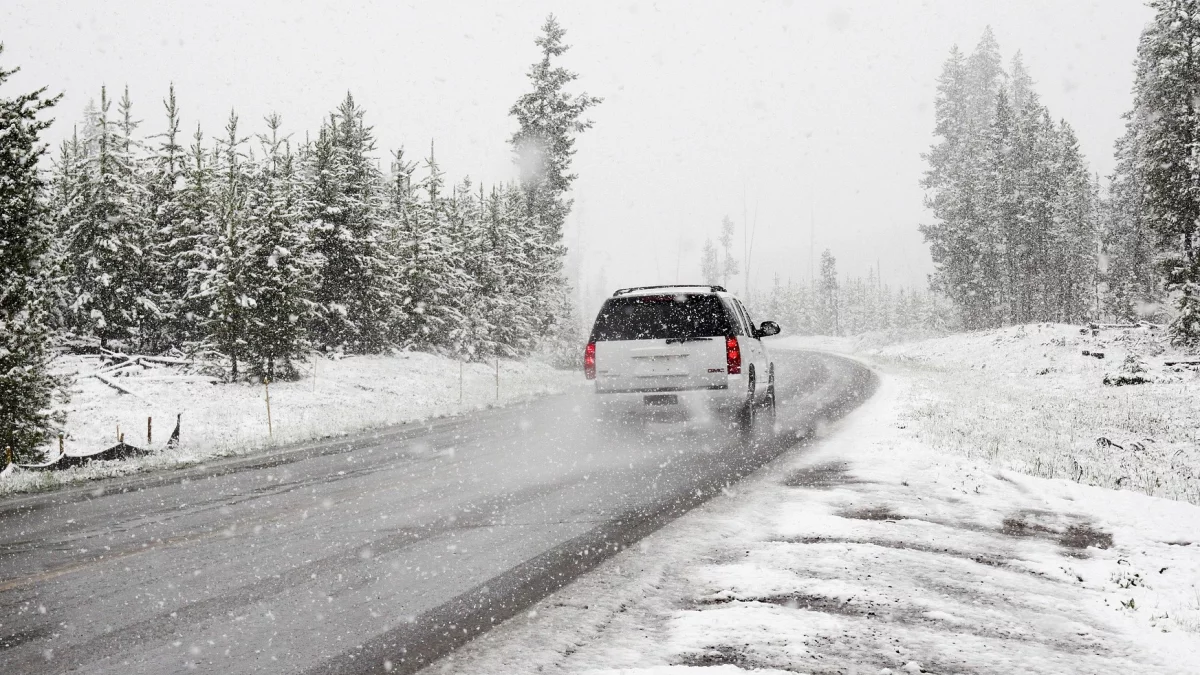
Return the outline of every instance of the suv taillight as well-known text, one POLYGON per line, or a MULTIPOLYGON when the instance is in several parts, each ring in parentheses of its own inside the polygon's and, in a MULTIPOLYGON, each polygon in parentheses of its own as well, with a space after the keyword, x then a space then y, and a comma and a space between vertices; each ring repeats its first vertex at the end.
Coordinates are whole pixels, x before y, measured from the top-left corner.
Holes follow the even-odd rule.
POLYGON ((729 375, 740 374, 742 363, 740 349, 736 336, 729 336, 726 338, 727 372, 729 375))
POLYGON ((591 342, 585 347, 584 364, 584 373, 587 380, 595 379, 596 375, 596 344, 591 342))

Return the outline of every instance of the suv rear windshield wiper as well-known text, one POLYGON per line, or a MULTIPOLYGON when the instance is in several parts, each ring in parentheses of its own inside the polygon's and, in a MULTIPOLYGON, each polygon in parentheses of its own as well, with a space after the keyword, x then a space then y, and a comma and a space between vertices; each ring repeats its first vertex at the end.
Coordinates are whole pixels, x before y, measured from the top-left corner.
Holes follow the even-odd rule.
POLYGON ((665 341, 669 346, 670 344, 683 343, 695 341, 709 341, 713 339, 712 337, 679 337, 675 338, 667 338, 665 341))

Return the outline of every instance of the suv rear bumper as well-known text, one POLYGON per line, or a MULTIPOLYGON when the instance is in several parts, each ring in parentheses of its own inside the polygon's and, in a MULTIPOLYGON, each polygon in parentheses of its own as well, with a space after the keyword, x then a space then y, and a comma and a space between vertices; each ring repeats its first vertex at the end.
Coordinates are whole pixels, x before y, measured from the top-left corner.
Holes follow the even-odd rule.
POLYGON ((686 409, 694 413, 713 412, 725 413, 739 409, 748 399, 747 383, 743 375, 728 376, 725 383, 698 388, 662 387, 639 389, 604 390, 597 386, 595 400, 606 414, 616 414, 661 411, 666 407, 686 409), (675 403, 663 403, 663 398, 674 397, 675 403))

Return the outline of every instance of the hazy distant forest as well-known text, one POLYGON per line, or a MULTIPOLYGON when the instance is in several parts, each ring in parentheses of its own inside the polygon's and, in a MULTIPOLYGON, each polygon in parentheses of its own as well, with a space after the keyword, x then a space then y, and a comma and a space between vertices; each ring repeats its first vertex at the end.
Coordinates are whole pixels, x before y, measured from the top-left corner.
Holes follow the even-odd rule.
MULTIPOLYGON (((777 318, 796 333, 851 334, 867 331, 914 333, 959 329, 976 330, 1030 322, 1132 321, 1142 319, 1169 323, 1174 343, 1195 346, 1200 342, 1200 48, 1200 3, 1195 0, 1157 0, 1149 4, 1157 13, 1138 44, 1132 108, 1126 115, 1126 132, 1116 145, 1116 172, 1104 180, 1090 172, 1069 121, 1055 118, 1040 100, 1019 51, 1005 68, 996 39, 989 29, 969 56, 952 47, 938 82, 933 145, 925 156, 928 167, 923 181, 932 220, 920 227, 936 265, 928 289, 890 289, 875 275, 839 280, 832 252, 824 252, 818 278, 806 283, 779 285, 754 297, 756 310, 777 318)), ((730 253, 732 223, 728 224, 717 244, 708 241, 701 257, 705 277, 712 284, 738 273, 738 262, 730 253)))

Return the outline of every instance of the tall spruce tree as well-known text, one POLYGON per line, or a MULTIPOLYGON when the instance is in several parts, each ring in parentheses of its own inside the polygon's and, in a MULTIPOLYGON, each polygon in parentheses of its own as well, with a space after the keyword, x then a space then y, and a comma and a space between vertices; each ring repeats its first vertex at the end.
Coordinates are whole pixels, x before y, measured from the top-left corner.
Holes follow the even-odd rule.
POLYGON ((375 353, 385 348, 392 300, 384 239, 383 211, 385 203, 382 176, 370 155, 375 149, 372 129, 364 123, 365 113, 348 92, 340 107, 329 117, 307 157, 307 216, 312 223, 313 248, 320 260, 315 299, 322 311, 313 326, 313 337, 326 349, 343 349, 356 353, 375 353))
POLYGON ((556 329, 567 329, 556 318, 568 309, 562 304, 570 295, 561 291, 567 283, 562 274, 563 230, 573 202, 566 196, 576 176, 571 171, 576 136, 592 126, 592 122, 583 116, 603 99, 585 94, 573 95, 565 89, 578 75, 555 63, 570 47, 563 42, 565 31, 551 14, 542 26, 542 33, 534 42, 542 51, 542 58, 531 67, 528 74, 532 90, 520 96, 509 111, 520 126, 510 139, 524 192, 526 224, 524 228, 531 274, 526 277, 532 285, 524 289, 537 300, 540 316, 538 333, 554 339, 556 329))
POLYGON ((98 340, 101 347, 107 347, 112 339, 141 346, 143 332, 159 312, 148 284, 148 272, 143 263, 150 225, 146 216, 145 186, 132 134, 135 124, 131 118, 128 97, 124 97, 120 117, 114 121, 106 89, 102 87, 100 103, 83 147, 86 168, 74 177, 79 183, 78 209, 69 213, 70 220, 60 219, 60 235, 67 243, 65 250, 70 268, 67 280, 74 328, 98 340))
POLYGON ((214 223, 216 214, 215 191, 216 180, 214 155, 205 147, 203 129, 198 124, 182 171, 183 185, 181 197, 182 219, 179 232, 167 249, 172 252, 171 265, 183 286, 183 296, 176 299, 174 334, 178 346, 185 346, 190 350, 204 342, 211 301, 209 281, 217 263, 215 252, 216 227, 214 223))
POLYGON ((244 367, 248 349, 248 315, 255 303, 249 284, 248 270, 252 263, 247 206, 251 184, 250 166, 243 148, 249 138, 240 135, 238 117, 232 110, 225 129, 226 135, 219 143, 212 186, 212 209, 205 221, 201 254, 205 260, 201 266, 200 297, 207 306, 207 313, 202 321, 209 343, 229 360, 229 379, 237 380, 246 373, 244 367))
MULTIPOLYGON (((1153 315, 1163 298, 1162 280, 1154 267, 1158 246, 1145 204, 1147 192, 1142 159, 1147 153, 1143 146, 1147 138, 1140 132, 1145 127, 1147 110, 1136 108, 1125 115, 1127 129, 1115 146, 1116 166, 1110 180, 1103 221, 1103 253, 1105 261, 1103 277, 1106 285, 1105 310, 1118 320, 1132 320, 1144 314, 1153 315)), ((1139 68, 1145 68, 1149 65, 1140 61, 1139 68)))
POLYGON ((1069 124, 1055 124, 1034 90, 1034 84, 1019 54, 1013 59, 1011 77, 1006 85, 998 49, 989 29, 969 59, 953 48, 939 80, 935 111, 935 143, 925 157, 929 165, 922 182, 934 221, 921 226, 935 265, 931 287, 946 294, 960 309, 964 327, 974 329, 1035 321, 1077 321, 1096 315, 1095 290, 1098 196, 1069 124))
POLYGON ((839 312, 839 288, 836 267, 836 259, 827 248, 821 255, 820 266, 820 284, 818 289, 817 324, 822 333, 832 335, 842 335, 839 312))
POLYGON ((246 356, 250 373, 272 380, 293 379, 299 375, 293 363, 307 347, 306 328, 313 304, 309 299, 315 269, 301 207, 300 190, 290 146, 280 132, 282 122, 277 114, 266 117, 267 133, 259 136, 263 159, 252 171, 248 188, 246 234, 247 263, 245 271, 247 292, 252 300, 246 310, 247 335, 246 356))
POLYGON ((1157 235, 1165 288, 1173 296, 1176 313, 1170 328, 1172 339, 1179 344, 1200 345, 1200 0, 1153 0, 1148 4, 1155 12, 1154 19, 1144 32, 1139 45, 1132 119, 1139 125, 1138 162, 1133 171, 1144 184, 1145 193, 1142 203, 1147 221, 1157 235))
MULTIPOLYGON (((45 186, 37 164, 47 150, 39 136, 50 126, 50 121, 39 118, 40 114, 57 103, 60 97, 45 97, 46 87, 32 92, 8 96, 0 94, 0 271, 0 377, 0 444, 12 448, 17 458, 28 460, 52 432, 55 421, 50 409, 58 382, 48 371, 50 330, 49 323, 49 262, 46 258, 52 236, 42 201, 45 186)), ((17 71, 0 68, 0 88, 17 71)))
POLYGON ((156 343, 178 345, 187 335, 186 303, 191 252, 196 248, 198 234, 187 214, 185 191, 186 187, 187 157, 180 136, 180 115, 172 83, 163 104, 166 115, 166 131, 156 136, 158 142, 153 151, 148 187, 148 211, 152 224, 152 248, 150 255, 154 273, 151 285, 160 312, 156 343))
POLYGON ((701 277, 704 282, 711 285, 718 285, 723 282, 719 255, 716 246, 711 239, 706 239, 705 243, 702 249, 700 264, 701 277))

